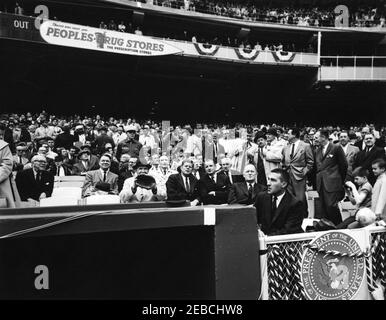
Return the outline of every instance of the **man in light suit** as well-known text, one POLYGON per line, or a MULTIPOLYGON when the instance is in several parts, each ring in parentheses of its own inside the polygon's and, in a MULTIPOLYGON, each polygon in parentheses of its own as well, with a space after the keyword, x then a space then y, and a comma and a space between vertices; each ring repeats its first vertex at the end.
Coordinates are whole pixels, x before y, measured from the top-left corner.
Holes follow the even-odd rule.
POLYGON ((114 174, 115 173, 110 172, 110 168, 112 159, 110 154, 105 154, 101 156, 99 163, 100 169, 89 171, 86 174, 85 180, 82 189, 82 195, 83 197, 91 195, 95 188, 95 185, 99 182, 105 182, 110 184, 111 190, 110 192, 114 194, 118 194, 118 175, 114 174))
POLYGON ((339 144, 342 148, 346 157, 346 158, 348 165, 347 174, 345 180, 346 181, 353 181, 353 177, 352 175, 354 162, 357 155, 360 150, 359 149, 359 148, 349 143, 349 136, 347 131, 344 130, 339 133, 339 144))
POLYGON ((307 209, 307 204, 305 195, 306 187, 306 178, 309 171, 312 170, 314 163, 314 158, 311 146, 303 141, 300 141, 300 130, 295 127, 289 130, 288 129, 289 144, 283 148, 283 167, 289 174, 289 180, 288 191, 304 204, 307 209))
POLYGON ((329 142, 329 134, 328 130, 319 130, 319 140, 320 146, 315 155, 316 169, 316 181, 317 189, 320 199, 323 215, 321 218, 326 218, 333 222, 336 225, 342 222, 342 219, 340 211, 338 207, 338 202, 342 200, 345 194, 343 184, 345 177, 346 177, 348 164, 342 148, 338 145, 329 142))
MULTIPOLYGON (((260 149, 259 148, 258 157, 260 156, 263 161, 265 172, 265 176, 268 177, 269 173, 274 169, 281 167, 282 157, 282 151, 285 145, 277 139, 278 134, 276 128, 271 128, 267 131, 266 138, 266 142, 264 147, 260 149)), ((262 143, 258 139, 258 146, 260 147, 262 143)), ((262 136, 260 139, 264 139, 262 136)))
POLYGON ((218 141, 218 134, 216 133, 212 133, 214 134, 209 134, 203 135, 203 160, 213 160, 216 165, 219 161, 218 156, 221 154, 225 154, 225 149, 223 145, 218 141))

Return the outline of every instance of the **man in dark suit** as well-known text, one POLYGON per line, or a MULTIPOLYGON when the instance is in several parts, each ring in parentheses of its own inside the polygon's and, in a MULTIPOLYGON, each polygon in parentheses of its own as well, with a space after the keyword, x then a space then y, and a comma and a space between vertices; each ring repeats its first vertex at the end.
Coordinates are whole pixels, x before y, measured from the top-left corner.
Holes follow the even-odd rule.
POLYGON ((239 182, 235 183, 231 186, 228 198, 228 204, 243 204, 250 205, 254 203, 256 198, 257 194, 267 189, 262 185, 257 182, 257 172, 255 166, 252 164, 247 164, 244 168, 243 174, 245 181, 243 182, 239 182))
POLYGON ((54 160, 55 164, 49 171, 55 176, 68 176, 72 174, 71 170, 69 166, 62 161, 64 160, 63 157, 61 155, 57 155, 54 160))
POLYGON ((95 170, 99 168, 99 162, 98 157, 94 156, 96 155, 91 155, 91 153, 89 149, 85 148, 78 153, 78 157, 79 161, 73 166, 73 175, 85 175, 87 171, 95 170))
POLYGON ((215 165, 213 160, 205 160, 205 167, 206 173, 199 181, 199 187, 200 199, 203 204, 223 204, 227 203, 228 196, 230 184, 228 177, 224 175, 218 175, 215 171, 215 165))
POLYGON ((256 199, 255 204, 257 216, 257 222, 261 230, 267 235, 278 235, 304 232, 301 227, 305 210, 302 202, 289 193, 287 190, 289 179, 289 175, 286 171, 277 168, 272 170, 268 177, 267 186, 268 184, 268 191, 259 193, 256 199))
POLYGON ((65 149, 70 150, 70 148, 74 146, 75 138, 70 132, 70 127, 66 125, 66 126, 63 127, 63 133, 60 134, 56 137, 55 142, 55 149, 59 148, 61 147, 65 149))
POLYGON ((32 168, 21 171, 17 173, 16 180, 16 184, 22 201, 39 201, 43 198, 50 197, 52 194, 54 183, 54 177, 51 172, 46 171, 47 162, 46 158, 42 155, 35 155, 31 160, 32 168))
POLYGON ((354 146, 358 147, 360 151, 364 150, 366 146, 365 141, 365 135, 369 133, 370 133, 370 128, 366 126, 367 127, 363 127, 361 131, 361 139, 357 141, 354 145, 354 146))
POLYGON ((372 162, 376 159, 385 159, 385 153, 384 149, 375 146, 375 136, 371 133, 367 133, 364 138, 365 146, 364 150, 358 152, 354 162, 354 169, 360 167, 369 171, 369 175, 368 179, 372 186, 377 179, 372 171, 372 162))
POLYGON ((105 151, 105 145, 108 143, 110 143, 113 149, 115 146, 114 140, 111 137, 107 135, 107 128, 105 127, 100 127, 98 130, 99 134, 100 135, 96 137, 95 141, 95 145, 97 152, 98 155, 103 154, 105 151))
POLYGON ((170 175, 166 183, 167 195, 167 200, 175 201, 178 200, 186 200, 190 201, 191 206, 195 206, 199 204, 199 200, 198 181, 192 174, 193 164, 192 160, 184 159, 180 167, 180 173, 170 175))
POLYGON ((320 146, 315 155, 316 171, 316 183, 322 209, 323 218, 327 218, 336 225, 342 222, 342 219, 340 211, 338 207, 338 202, 344 198, 345 193, 343 185, 347 172, 348 164, 345 155, 341 146, 333 143, 329 142, 329 130, 320 130, 319 135, 319 140, 320 146))
POLYGON ((216 174, 227 176, 231 184, 238 182, 243 182, 244 180, 243 176, 239 174, 240 173, 232 169, 231 168, 231 159, 226 157, 220 160, 221 170, 216 174))

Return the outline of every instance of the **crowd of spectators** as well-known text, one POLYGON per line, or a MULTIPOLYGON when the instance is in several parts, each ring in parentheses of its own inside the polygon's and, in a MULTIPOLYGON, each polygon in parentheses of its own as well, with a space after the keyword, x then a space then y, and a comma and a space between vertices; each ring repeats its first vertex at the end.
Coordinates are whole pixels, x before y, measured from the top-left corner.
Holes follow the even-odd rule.
MULTIPOLYGON (((279 7, 275 7, 264 1, 224 1, 220 0, 214 1, 186 0, 154 0, 153 4, 157 5, 206 13, 234 18, 251 21, 256 21, 304 26, 313 26, 317 27, 321 26, 330 27, 334 27, 336 16, 334 12, 335 6, 320 7, 320 6, 309 7, 305 6, 295 6, 285 2, 279 7)), ((376 7, 372 6, 362 6, 350 11, 350 6, 348 6, 349 12, 349 27, 385 27, 385 8, 381 6, 376 7)))
POLYGON ((305 194, 306 188, 317 190, 323 199, 325 216, 337 226, 343 221, 335 213, 337 202, 344 198, 344 185, 348 199, 361 208, 362 201, 380 217, 385 214, 386 188, 385 176, 386 128, 376 128, 373 124, 347 127, 295 127, 261 124, 248 125, 196 124, 195 128, 187 124, 172 126, 166 122, 158 123, 150 120, 139 122, 132 118, 126 119, 75 116, 59 118, 44 111, 38 114, 3 114, 0 118, 0 139, 7 143, 12 153, 12 174, 22 201, 38 203, 41 199, 52 196, 54 176, 76 175, 85 177, 82 193, 83 197, 100 194, 114 194, 119 196, 122 203, 152 201, 188 202, 192 205, 203 204, 237 204, 265 206, 266 197, 258 198, 259 193, 279 194, 278 199, 287 190, 294 198, 284 200, 294 204, 293 212, 288 212, 289 225, 281 225, 267 233, 298 232, 298 222, 308 215, 305 194), (372 204, 369 188, 374 188, 378 195, 372 204), (148 178, 148 188, 141 183, 148 178), (383 196, 382 204, 376 204, 383 196), (362 199, 360 193, 368 195, 362 199))

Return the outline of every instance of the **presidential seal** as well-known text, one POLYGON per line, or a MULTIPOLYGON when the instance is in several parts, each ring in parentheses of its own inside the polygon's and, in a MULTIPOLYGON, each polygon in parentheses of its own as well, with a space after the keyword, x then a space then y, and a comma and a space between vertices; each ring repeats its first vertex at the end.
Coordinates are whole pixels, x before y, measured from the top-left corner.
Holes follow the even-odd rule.
POLYGON ((307 298, 313 300, 349 300, 355 297, 361 287, 362 282, 365 277, 365 259, 363 255, 358 257, 362 251, 356 240, 344 232, 330 231, 313 240, 309 245, 313 248, 308 248, 304 251, 301 263, 301 278, 307 298), (336 254, 331 253, 332 250, 336 254))

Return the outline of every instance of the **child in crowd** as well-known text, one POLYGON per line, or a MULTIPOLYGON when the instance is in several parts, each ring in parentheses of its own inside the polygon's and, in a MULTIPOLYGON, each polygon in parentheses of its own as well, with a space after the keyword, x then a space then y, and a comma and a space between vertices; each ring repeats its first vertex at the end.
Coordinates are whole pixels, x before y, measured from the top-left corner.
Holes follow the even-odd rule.
POLYGON ((372 202, 371 208, 373 212, 375 212, 377 219, 379 225, 385 225, 386 213, 386 161, 383 159, 376 159, 372 164, 372 169, 374 174, 377 179, 373 187, 372 202))
POLYGON ((337 226, 337 229, 347 228, 351 229, 365 226, 361 222, 366 220, 360 219, 358 220, 357 214, 360 209, 365 208, 371 208, 372 192, 372 187, 368 180, 369 171, 360 167, 354 170, 353 175, 355 184, 350 181, 345 182, 346 192, 348 197, 351 203, 356 206, 356 211, 354 215, 344 220, 342 223, 337 226), (357 189, 356 184, 358 187, 357 189))

